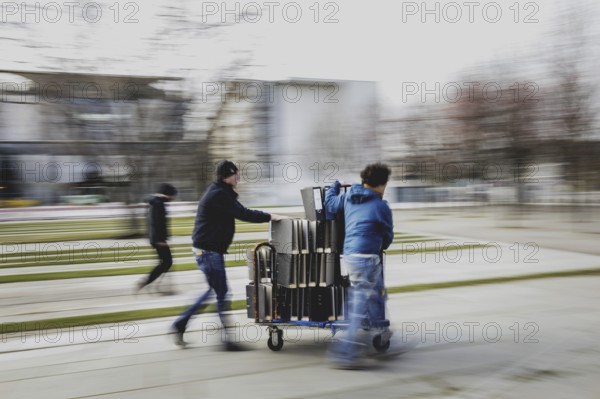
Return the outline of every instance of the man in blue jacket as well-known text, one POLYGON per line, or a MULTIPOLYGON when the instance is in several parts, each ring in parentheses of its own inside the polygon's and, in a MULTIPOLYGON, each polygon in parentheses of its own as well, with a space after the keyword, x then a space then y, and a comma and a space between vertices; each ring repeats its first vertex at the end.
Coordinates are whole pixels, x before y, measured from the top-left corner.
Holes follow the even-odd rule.
POLYGON ((345 236, 343 248, 343 262, 349 274, 351 286, 349 291, 348 308, 350 324, 344 339, 339 339, 332 351, 334 355, 333 361, 336 366, 344 368, 359 368, 361 363, 360 350, 366 343, 358 340, 358 331, 367 315, 367 302, 369 297, 382 294, 374 291, 383 288, 381 255, 383 250, 387 249, 393 240, 393 222, 392 213, 386 201, 382 199, 391 171, 385 164, 375 163, 366 166, 361 173, 362 184, 353 184, 349 191, 340 195, 341 184, 337 181, 326 191, 325 202, 326 210, 334 215, 343 212, 345 221, 345 236))
POLYGON ((237 350, 241 348, 230 340, 230 331, 233 327, 224 312, 230 309, 230 301, 226 301, 226 295, 228 288, 225 268, 224 255, 232 241, 235 233, 235 219, 249 222, 260 223, 280 220, 286 217, 246 208, 237 200, 238 194, 234 191, 240 179, 239 171, 235 164, 225 159, 218 163, 216 172, 217 180, 211 183, 200 200, 198 206, 192 238, 193 242, 193 251, 198 267, 205 275, 210 288, 198 298, 195 303, 180 315, 172 326, 175 336, 175 344, 185 348, 186 342, 182 339, 188 323, 191 318, 202 306, 213 290, 216 292, 218 314, 225 329, 225 350, 237 350))

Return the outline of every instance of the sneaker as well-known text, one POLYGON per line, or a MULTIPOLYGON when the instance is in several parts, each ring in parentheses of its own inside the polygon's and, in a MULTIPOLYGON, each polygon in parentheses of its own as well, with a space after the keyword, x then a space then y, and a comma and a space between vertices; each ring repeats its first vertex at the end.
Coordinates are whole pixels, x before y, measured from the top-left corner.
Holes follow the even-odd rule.
POLYGON ((361 357, 350 360, 348 359, 341 359, 339 358, 335 359, 331 359, 331 367, 335 369, 346 370, 363 370, 369 368, 369 364, 367 360, 361 357))
POLYGON ((158 295, 165 296, 170 296, 175 295, 178 293, 174 290, 170 290, 168 289, 166 290, 162 290, 159 288, 158 287, 156 292, 158 295))
POLYGON ((241 345, 231 341, 225 341, 223 349, 226 351, 235 352, 241 351, 245 351, 248 349, 247 348, 241 345))
POLYGON ((164 275, 161 279, 156 281, 156 293, 163 296, 176 295, 177 293, 172 283, 171 282, 169 275, 164 275))
POLYGON ((175 345, 180 346, 178 347, 184 348, 187 346, 187 342, 184 339, 185 328, 177 325, 178 324, 173 324, 172 328, 172 332, 174 335, 174 341, 175 345))
POLYGON ((144 279, 136 282, 134 288, 134 295, 136 295, 136 296, 140 294, 143 288, 144 289, 146 286, 146 280, 144 279))

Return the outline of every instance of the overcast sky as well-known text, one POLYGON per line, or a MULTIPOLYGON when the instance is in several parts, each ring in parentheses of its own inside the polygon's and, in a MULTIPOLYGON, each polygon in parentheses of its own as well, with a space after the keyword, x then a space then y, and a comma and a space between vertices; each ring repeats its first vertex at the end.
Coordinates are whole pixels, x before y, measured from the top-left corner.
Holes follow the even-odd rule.
POLYGON ((30 1, 25 9, 20 3, 3 2, 0 48, 3 55, 0 68, 49 70, 148 75, 196 76, 204 70, 208 79, 224 66, 231 66, 233 59, 244 59, 247 64, 239 72, 251 78, 276 79, 294 77, 371 80, 380 82, 380 95, 383 100, 398 103, 403 82, 451 82, 465 70, 479 64, 493 64, 508 57, 516 58, 543 45, 549 33, 559 23, 566 8, 576 6, 560 0, 529 1, 415 1, 321 1, 225 2, 209 2, 150 0, 135 2, 111 2, 77 2, 70 8, 61 2, 30 1), (247 13, 237 23, 229 10, 235 10, 247 13))

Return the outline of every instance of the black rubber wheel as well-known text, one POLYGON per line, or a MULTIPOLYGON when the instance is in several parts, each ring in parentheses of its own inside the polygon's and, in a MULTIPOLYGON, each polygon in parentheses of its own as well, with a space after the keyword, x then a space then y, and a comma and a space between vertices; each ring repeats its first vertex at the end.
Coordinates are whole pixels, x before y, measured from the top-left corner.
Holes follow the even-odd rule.
POLYGON ((280 351, 282 348, 284 343, 283 339, 283 335, 282 331, 279 331, 275 334, 277 334, 276 344, 273 343, 273 339, 274 335, 272 333, 267 342, 267 344, 270 350, 275 351, 280 351))
POLYGON ((389 349, 390 345, 390 341, 389 339, 384 342, 383 343, 381 335, 378 335, 373 338, 373 342, 372 342, 374 347, 377 352, 382 353, 386 352, 389 349))

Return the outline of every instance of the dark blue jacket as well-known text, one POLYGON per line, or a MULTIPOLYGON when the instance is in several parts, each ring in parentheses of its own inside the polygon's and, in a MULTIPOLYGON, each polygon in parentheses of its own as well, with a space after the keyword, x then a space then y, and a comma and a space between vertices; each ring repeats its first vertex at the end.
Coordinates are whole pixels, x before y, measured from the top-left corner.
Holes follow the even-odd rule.
POLYGON ((352 185, 349 191, 339 195, 341 184, 337 181, 326 191, 325 202, 326 210, 334 214, 343 212, 345 221, 345 236, 343 254, 378 254, 389 247, 393 240, 393 224, 392 213, 386 201, 382 199, 380 195, 374 191, 357 184, 352 185))
POLYGON ((224 254, 227 250, 233 239, 235 232, 235 219, 254 223, 268 222, 271 218, 270 214, 255 210, 247 209, 237 200, 238 194, 234 191, 232 186, 222 182, 218 181, 211 183, 200 200, 198 206, 192 238, 194 247, 224 254))

